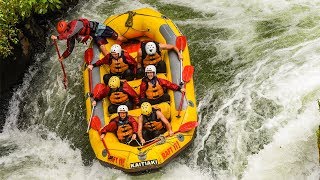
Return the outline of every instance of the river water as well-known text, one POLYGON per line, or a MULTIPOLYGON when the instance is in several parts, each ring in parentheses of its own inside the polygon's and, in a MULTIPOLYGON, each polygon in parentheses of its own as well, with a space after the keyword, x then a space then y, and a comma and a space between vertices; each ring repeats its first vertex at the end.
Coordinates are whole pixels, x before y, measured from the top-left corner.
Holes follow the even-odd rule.
MULTIPOLYGON (((65 16, 69 20, 79 17, 84 17, 102 22, 110 15, 120 13, 139 8, 150 7, 158 10, 173 20, 187 37, 192 62, 195 67, 195 82, 200 125, 193 144, 165 167, 155 173, 132 177, 120 171, 101 166, 95 158, 86 134, 86 127, 82 75, 82 59, 86 45, 78 44, 71 56, 64 61, 70 85, 66 91, 63 87, 61 71, 54 48, 49 39, 49 35, 56 32, 48 32, 48 43, 46 52, 37 56, 36 61, 25 75, 22 85, 16 89, 10 101, 3 131, 0 135, 0 179, 174 179, 320 179, 320 172, 315 131, 320 122, 320 118, 316 101, 320 96, 320 3, 315 0, 263 0, 259 1, 247 0, 242 1, 214 0, 193 0, 95 1, 91 0, 80 3, 65 16)), ((65 49, 65 43, 59 42, 60 49, 65 49)))

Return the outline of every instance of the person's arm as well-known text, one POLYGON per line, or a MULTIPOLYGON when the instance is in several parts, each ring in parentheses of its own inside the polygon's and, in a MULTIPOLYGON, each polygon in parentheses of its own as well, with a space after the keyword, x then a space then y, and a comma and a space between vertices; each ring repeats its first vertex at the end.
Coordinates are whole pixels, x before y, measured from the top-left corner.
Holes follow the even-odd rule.
POLYGON ((134 140, 135 140, 138 132, 138 124, 135 119, 131 116, 129 116, 129 122, 131 125, 133 129, 134 133, 131 139, 134 140))
POLYGON ((135 119, 131 116, 129 116, 129 121, 132 126, 134 133, 137 133, 138 131, 138 124, 135 119))
POLYGON ((142 144, 142 146, 145 142, 145 141, 142 134, 143 123, 143 119, 142 115, 140 115, 138 121, 138 136, 140 140, 140 141, 142 144))
POLYGON ((106 86, 106 85, 102 83, 98 83, 94 88, 93 93, 93 97, 94 101, 92 102, 92 106, 96 106, 96 102, 101 100, 106 97, 107 97, 108 94, 110 90, 109 86, 106 86))
POLYGON ((158 118, 161 119, 161 120, 166 126, 167 131, 169 131, 169 135, 172 136, 173 134, 172 128, 170 123, 158 109, 156 112, 158 118))
POLYGON ((100 66, 104 64, 109 64, 110 59, 109 61, 110 57, 110 53, 108 54, 101 59, 96 62, 97 63, 92 64, 93 68, 94 67, 100 66))
POLYGON ((117 128, 117 124, 115 120, 110 120, 112 121, 101 130, 101 138, 105 138, 104 137, 107 132, 114 132, 117 128))
POLYGON ((179 86, 176 84, 164 79, 160 78, 158 78, 159 83, 160 85, 172 90, 176 91, 180 91, 181 90, 180 86, 179 86))
POLYGON ((174 50, 177 54, 179 57, 179 59, 182 59, 183 57, 181 53, 180 53, 178 48, 176 46, 169 44, 159 44, 160 49, 163 50, 174 50))
POLYGON ((142 62, 142 51, 140 48, 137 54, 137 59, 138 65, 137 63, 137 68, 143 67, 142 62))
POLYGON ((62 60, 68 57, 72 52, 74 48, 75 44, 75 39, 76 38, 72 37, 68 39, 67 40, 67 48, 61 56, 61 60, 62 60))
POLYGON ((139 98, 137 94, 131 86, 126 82, 124 82, 123 85, 123 90, 128 94, 129 94, 130 97, 132 97, 135 104, 136 105, 140 104, 139 103, 139 98))
POLYGON ((147 97, 146 96, 147 82, 145 82, 142 78, 142 81, 140 85, 140 99, 147 97))
POLYGON ((124 51, 124 55, 130 67, 130 68, 134 73, 135 74, 136 74, 137 66, 137 62, 136 61, 129 53, 125 52, 124 51))

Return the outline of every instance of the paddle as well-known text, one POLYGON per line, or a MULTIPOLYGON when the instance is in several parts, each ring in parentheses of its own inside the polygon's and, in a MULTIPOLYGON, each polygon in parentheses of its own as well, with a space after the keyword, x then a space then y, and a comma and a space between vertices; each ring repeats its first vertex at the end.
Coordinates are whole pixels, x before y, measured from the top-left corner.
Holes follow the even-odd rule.
MULTIPOLYGON (((65 90, 67 87, 67 78, 63 63, 59 60, 64 76, 63 83, 65 90)), ((60 60, 61 57, 57 43, 55 39, 54 40, 53 39, 56 50, 57 53, 60 60)))
MULTIPOLYGON (((178 36, 176 39, 176 46, 179 50, 180 54, 182 54, 182 52, 185 48, 186 46, 187 40, 186 36, 178 36)), ((182 76, 182 67, 183 69, 182 58, 180 61, 180 83, 181 87, 183 85, 182 76)))
MULTIPOLYGON (((92 117, 91 128, 97 131, 98 131, 99 135, 100 136, 101 136, 101 132, 100 127, 101 129, 101 124, 100 120, 97 116, 93 116, 95 117, 92 117)), ((107 151, 107 154, 109 158, 112 158, 112 156, 111 156, 106 144, 104 140, 105 139, 101 139, 102 142, 104 146, 106 151, 107 151)))
POLYGON ((320 162, 320 125, 317 131, 317 142, 318 146, 319 158, 319 164, 320 162))
MULTIPOLYGON (((186 84, 190 81, 193 75, 194 71, 194 67, 190 65, 187 65, 183 70, 182 76, 184 83, 185 81, 184 86, 184 88, 186 88, 186 84)), ((184 100, 185 94, 187 92, 183 92, 181 98, 178 111, 178 115, 175 117, 179 118, 181 117, 180 114, 184 100)))
POLYGON ((94 110, 96 106, 93 106, 91 113, 90 119, 89 122, 87 129, 86 133, 87 132, 88 134, 91 124, 94 110))
MULTIPOLYGON (((84 58, 87 65, 91 65, 93 58, 93 48, 88 48, 85 52, 84 58)), ((89 88, 91 94, 92 91, 92 72, 89 68, 89 83, 90 87, 89 88)))
MULTIPOLYGON (((182 124, 178 130, 173 133, 175 134, 180 132, 181 133, 187 132, 193 129, 198 126, 198 122, 196 121, 189 121, 189 122, 182 124)), ((157 139, 150 143, 143 146, 141 149, 148 147, 153 144, 154 144, 159 141, 161 140, 158 137, 157 139)), ((169 134, 165 136, 166 137, 170 136, 169 135, 169 134)))

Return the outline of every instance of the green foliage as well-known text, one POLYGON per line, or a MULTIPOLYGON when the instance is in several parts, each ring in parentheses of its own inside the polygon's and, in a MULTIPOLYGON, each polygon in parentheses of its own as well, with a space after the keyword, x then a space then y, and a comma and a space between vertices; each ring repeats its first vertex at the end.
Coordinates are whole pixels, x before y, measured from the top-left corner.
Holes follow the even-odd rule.
POLYGON ((31 16, 33 14, 44 14, 51 10, 60 9, 61 1, 59 0, 0 0, 0 56, 5 58, 12 54, 13 44, 18 44, 18 35, 20 30, 15 27, 20 22, 31 16))

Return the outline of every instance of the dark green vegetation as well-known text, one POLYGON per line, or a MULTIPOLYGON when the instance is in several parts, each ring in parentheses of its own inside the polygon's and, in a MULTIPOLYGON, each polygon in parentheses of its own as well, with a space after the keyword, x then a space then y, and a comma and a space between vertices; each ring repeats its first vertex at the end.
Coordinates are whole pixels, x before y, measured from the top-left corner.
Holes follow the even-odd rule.
POLYGON ((27 18, 35 14, 44 14, 48 12, 56 9, 60 9, 61 5, 62 4, 60 0, 13 0, 7 1, 9 0, 1 1, 0 2, 0 56, 5 58, 12 54, 13 45, 19 43, 19 34, 21 31, 18 27, 17 29, 18 24, 23 22, 27 18))

